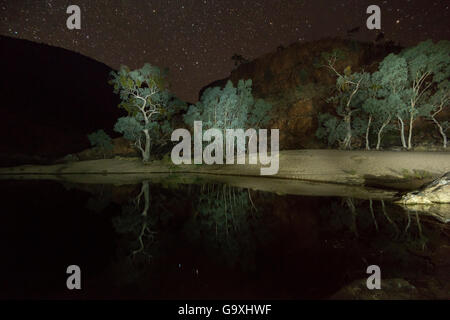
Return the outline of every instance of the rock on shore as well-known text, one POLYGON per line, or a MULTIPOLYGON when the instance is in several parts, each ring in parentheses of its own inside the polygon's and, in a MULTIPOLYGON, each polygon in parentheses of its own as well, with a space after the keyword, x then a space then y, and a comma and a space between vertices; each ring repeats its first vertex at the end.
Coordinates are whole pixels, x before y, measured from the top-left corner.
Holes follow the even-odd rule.
POLYGON ((447 173, 421 188, 421 189, 416 191, 410 192, 404 195, 398 202, 405 205, 422 204, 442 203, 446 204, 450 203, 450 172, 447 173))

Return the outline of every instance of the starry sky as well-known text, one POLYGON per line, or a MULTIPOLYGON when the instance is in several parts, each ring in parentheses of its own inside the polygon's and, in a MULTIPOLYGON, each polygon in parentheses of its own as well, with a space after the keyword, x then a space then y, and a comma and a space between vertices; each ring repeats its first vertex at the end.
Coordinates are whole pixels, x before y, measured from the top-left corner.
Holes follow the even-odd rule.
POLYGON ((279 45, 287 46, 294 42, 310 41, 326 37, 348 37, 347 31, 356 27, 361 27, 360 31, 351 35, 354 39, 372 41, 376 37, 375 30, 366 29, 366 8, 373 3, 381 7, 381 29, 387 39, 408 46, 429 38, 436 40, 450 39, 450 0, 349 0, 345 1, 333 0, 166 0, 0 0, 0 34, 44 43, 78 52, 102 62, 116 69, 122 64, 136 69, 146 62, 163 67, 168 67, 170 71, 171 90, 182 99, 196 103, 199 89, 210 82, 227 77, 234 66, 231 56, 237 52, 249 60, 275 50, 279 45), (66 8, 72 4, 78 5, 81 10, 81 30, 69 30, 66 26, 67 17, 66 8))

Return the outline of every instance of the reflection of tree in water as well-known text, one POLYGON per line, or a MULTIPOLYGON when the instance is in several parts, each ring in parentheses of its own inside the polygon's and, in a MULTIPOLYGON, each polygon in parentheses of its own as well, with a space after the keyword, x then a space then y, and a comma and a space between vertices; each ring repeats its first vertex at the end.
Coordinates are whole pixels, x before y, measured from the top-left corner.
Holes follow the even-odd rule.
POLYGON ((143 181, 139 195, 135 197, 122 206, 122 213, 113 219, 113 224, 117 232, 123 235, 118 251, 119 260, 115 265, 115 270, 121 274, 120 279, 121 283, 134 283, 147 275, 165 271, 160 269, 159 262, 170 260, 172 256, 174 246, 178 246, 180 239, 186 239, 190 244, 187 248, 195 248, 196 253, 206 253, 205 259, 221 263, 225 262, 229 266, 235 266, 239 263, 243 268, 255 267, 255 247, 259 245, 261 239, 267 239, 261 233, 263 229, 249 190, 232 187, 227 185, 207 184, 200 186, 190 185, 186 186, 180 185, 163 188, 143 181), (182 227, 183 233, 179 234, 179 227, 182 227), (192 205, 193 211, 188 207, 192 205))
POLYGON ((260 234, 261 228, 257 214, 258 212, 252 200, 249 189, 242 189, 225 185, 207 184, 202 186, 200 193, 195 202, 195 210, 194 214, 184 227, 190 241, 199 243, 205 247, 212 257, 221 260, 229 265, 233 266, 239 263, 244 267, 249 267, 251 259, 254 255, 256 245, 260 234))
MULTIPOLYGON (((361 200, 350 198, 334 199, 329 205, 322 207, 320 214, 324 231, 343 242, 350 242, 357 245, 359 252, 369 250, 372 254, 371 260, 381 259, 383 263, 398 266, 394 273, 402 274, 403 267, 403 275, 409 271, 416 272, 418 267, 425 262, 421 257, 426 255, 426 251, 438 241, 442 230, 436 227, 437 222, 424 218, 415 213, 407 212, 382 200, 361 200)), ((345 248, 345 243, 340 245, 345 248)))
POLYGON ((143 181, 140 192, 137 197, 132 199, 122 206, 122 210, 121 214, 113 219, 113 225, 118 233, 127 235, 130 240, 127 248, 130 252, 130 257, 135 258, 138 256, 146 258, 152 258, 155 248, 158 225, 160 222, 168 219, 172 215, 171 211, 166 208, 165 203, 167 199, 165 195, 159 191, 153 192, 150 191, 150 185, 148 181, 143 181))

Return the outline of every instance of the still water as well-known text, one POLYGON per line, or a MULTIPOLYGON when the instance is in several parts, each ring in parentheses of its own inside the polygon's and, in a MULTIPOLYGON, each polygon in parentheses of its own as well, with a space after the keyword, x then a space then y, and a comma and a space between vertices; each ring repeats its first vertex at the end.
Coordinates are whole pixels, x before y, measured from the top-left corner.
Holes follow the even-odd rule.
POLYGON ((64 183, 52 181, 20 181, 6 180, 0 182, 2 205, 0 231, 0 298, 124 299, 326 299, 354 281, 367 278, 366 268, 370 265, 380 265, 383 279, 405 279, 418 290, 420 298, 448 298, 450 231, 448 226, 429 216, 407 211, 387 201, 346 197, 294 195, 261 191, 206 181, 189 184, 145 181, 134 184, 100 184, 64 183), (70 264, 81 267, 82 290, 68 290, 66 269, 70 264))

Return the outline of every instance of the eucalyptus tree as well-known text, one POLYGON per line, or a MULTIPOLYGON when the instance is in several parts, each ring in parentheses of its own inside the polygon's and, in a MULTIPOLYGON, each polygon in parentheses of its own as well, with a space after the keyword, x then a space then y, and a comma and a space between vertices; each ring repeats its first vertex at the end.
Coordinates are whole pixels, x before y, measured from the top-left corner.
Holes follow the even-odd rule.
POLYGON ((228 81, 224 88, 214 87, 206 89, 198 103, 190 106, 184 118, 186 124, 192 125, 193 121, 202 121, 205 128, 215 128, 223 130, 227 129, 250 128, 258 128, 267 124, 270 119, 271 104, 261 99, 255 99, 252 94, 252 79, 247 80, 239 80, 236 88, 231 81, 228 81))
MULTIPOLYGON (((353 135, 352 128, 352 118, 354 113, 361 110, 360 105, 357 101, 357 96, 360 92, 364 84, 368 77, 367 73, 352 73, 350 67, 347 67, 341 74, 336 68, 337 55, 332 55, 328 59, 327 66, 337 77, 336 84, 336 94, 328 99, 327 101, 337 105, 336 113, 342 118, 345 129, 345 136, 342 142, 342 149, 350 149, 353 135)), ((342 125, 337 125, 336 127, 339 131, 339 135, 342 130, 342 125)))
MULTIPOLYGON (((214 87, 206 89, 198 103, 189 107, 187 112, 184 116, 184 122, 191 127, 194 121, 202 121, 202 125, 207 129, 219 129, 224 136, 227 129, 256 129, 266 126, 270 120, 272 105, 262 99, 257 99, 252 96, 252 79, 247 80, 239 80, 236 88, 231 81, 228 81, 224 88, 218 87, 214 87)), ((248 139, 252 139, 251 135, 248 139)))
POLYGON ((110 151, 112 150, 114 146, 111 138, 104 130, 100 129, 90 134, 88 134, 88 138, 92 146, 96 148, 101 151, 104 157, 105 157, 105 152, 110 151))
POLYGON ((429 102, 436 88, 442 82, 447 80, 450 76, 450 41, 445 40, 434 44, 431 40, 420 42, 417 46, 403 50, 399 55, 407 62, 408 80, 408 87, 406 91, 408 105, 407 109, 409 116, 408 149, 412 148, 412 140, 413 124, 416 118, 427 114, 428 110, 429 102))
POLYGON ((370 150, 370 141, 369 137, 372 126, 374 115, 377 109, 377 100, 373 98, 368 98, 364 104, 362 105, 362 109, 367 116, 367 123, 365 123, 365 146, 366 150, 370 150))
POLYGON ((374 75, 374 77, 380 85, 378 97, 383 101, 379 106, 381 108, 380 112, 386 114, 386 120, 380 128, 379 135, 379 142, 381 138, 381 133, 394 116, 396 118, 400 126, 400 134, 402 146, 407 149, 405 134, 405 123, 408 115, 407 108, 407 104, 405 101, 405 90, 407 90, 408 84, 408 74, 407 63, 405 59, 394 54, 387 55, 379 66, 379 70, 374 75))
POLYGON ((438 129, 443 141, 443 147, 446 148, 448 139, 447 138, 446 132, 450 126, 450 121, 439 121, 436 117, 446 109, 448 109, 450 102, 450 80, 444 80, 438 85, 435 93, 430 97, 429 102, 429 111, 427 115, 428 118, 431 119, 438 129))
MULTIPOLYGON (((380 149, 383 133, 388 129, 392 128, 391 122, 396 113, 396 109, 402 102, 398 100, 398 96, 395 94, 397 85, 387 80, 388 85, 386 89, 386 84, 384 81, 382 72, 377 71, 370 75, 370 81, 365 88, 367 98, 364 102, 362 108, 364 112, 370 115, 369 120, 371 120, 372 126, 377 136, 376 149, 380 149)), ((369 143, 369 130, 366 131, 366 143, 369 143)))
POLYGON ((450 52, 450 41, 441 41, 435 44, 430 40, 421 43, 415 47, 403 50, 400 54, 389 54, 379 65, 379 70, 371 74, 364 73, 352 73, 350 67, 345 68, 341 74, 335 66, 337 55, 333 54, 326 55, 328 63, 327 67, 337 76, 335 94, 327 100, 336 104, 336 112, 337 116, 329 114, 319 114, 319 128, 315 134, 320 138, 327 137, 330 145, 337 142, 344 148, 351 148, 352 138, 364 133, 366 149, 370 150, 370 138, 371 132, 375 132, 377 136, 376 150, 380 148, 384 131, 393 129, 393 121, 397 119, 402 146, 406 149, 412 149, 413 124, 418 117, 428 117, 436 125, 443 140, 443 146, 447 145, 446 131, 449 125, 448 121, 440 122, 437 118, 449 104, 450 52))
POLYGON ((118 72, 111 72, 112 79, 108 82, 114 86, 114 92, 119 94, 122 101, 118 106, 128 111, 128 116, 119 118, 114 128, 115 131, 123 134, 126 139, 133 141, 135 146, 140 150, 144 162, 149 161, 150 155, 150 151, 151 131, 159 128, 159 120, 164 117, 169 99, 169 93, 166 87, 166 72, 162 71, 159 68, 146 63, 142 68, 131 71, 127 66, 121 66, 118 72))
POLYGON ((381 100, 377 99, 379 91, 379 86, 377 82, 374 78, 375 74, 363 73, 364 78, 363 86, 355 97, 355 104, 359 106, 360 111, 355 119, 355 121, 360 124, 354 127, 359 127, 361 132, 365 137, 365 146, 366 150, 370 150, 370 134, 377 125, 380 114, 380 108, 382 108, 381 100))
POLYGON ((342 120, 335 116, 328 113, 318 114, 318 119, 319 125, 315 135, 320 139, 326 139, 329 146, 333 146, 336 142, 339 146, 342 146, 346 135, 346 128, 345 124, 342 120))
POLYGON ((396 111, 396 107, 402 104, 402 102, 398 95, 392 94, 385 99, 378 102, 379 107, 376 111, 376 123, 375 127, 377 128, 377 140, 376 149, 379 150, 381 146, 382 138, 385 131, 391 130, 395 127, 391 123, 394 117, 398 115, 396 111))

